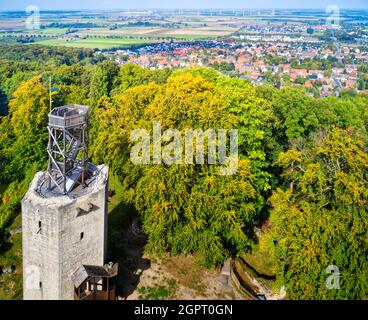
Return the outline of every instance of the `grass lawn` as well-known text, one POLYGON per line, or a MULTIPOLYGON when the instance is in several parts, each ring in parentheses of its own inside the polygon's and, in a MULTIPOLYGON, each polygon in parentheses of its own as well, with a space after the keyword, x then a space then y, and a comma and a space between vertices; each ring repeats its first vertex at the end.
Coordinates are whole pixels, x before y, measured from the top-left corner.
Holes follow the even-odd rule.
POLYGON ((35 44, 50 46, 64 46, 82 48, 100 49, 123 48, 127 48, 140 45, 148 44, 152 42, 147 40, 133 39, 97 39, 91 38, 89 39, 85 39, 69 41, 56 39, 40 40, 34 43, 35 44))
POLYGON ((251 288, 252 288, 252 284, 247 281, 249 276, 255 279, 260 283, 266 288, 272 290, 275 279, 274 266, 275 268, 274 262, 275 263, 271 257, 260 250, 259 244, 253 244, 252 247, 252 252, 250 253, 244 254, 235 260, 236 269, 240 277, 245 284, 251 288))
MULTIPOLYGON (((0 267, 4 268, 10 266, 15 267, 15 271, 13 273, 5 275, 0 275, 0 300, 18 300, 22 299, 22 235, 20 232, 9 237, 5 245, 4 251, 0 253, 0 267)), ((9 231, 17 227, 21 226, 21 215, 18 215, 14 222, 8 229, 9 231)))
POLYGON ((274 262, 268 255, 263 252, 261 252, 259 248, 259 244, 254 244, 253 246, 252 244, 252 249, 251 253, 243 254, 242 256, 258 273, 270 276, 274 275, 274 262))

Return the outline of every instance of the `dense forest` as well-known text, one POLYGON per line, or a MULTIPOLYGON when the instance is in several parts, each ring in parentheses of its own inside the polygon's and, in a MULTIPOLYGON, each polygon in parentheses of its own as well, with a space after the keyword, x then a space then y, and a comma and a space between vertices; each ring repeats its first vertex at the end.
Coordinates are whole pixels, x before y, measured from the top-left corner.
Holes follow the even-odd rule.
POLYGON ((254 226, 263 229, 264 235, 259 241, 264 254, 275 260, 278 287, 285 286, 290 299, 359 299, 368 297, 368 206, 368 97, 359 95, 318 99, 312 98, 299 86, 277 88, 267 85, 255 87, 244 80, 225 76, 213 69, 201 68, 171 70, 148 70, 129 63, 120 67, 114 62, 94 55, 92 50, 17 46, 0 48, 0 205, 0 247, 8 235, 4 230, 20 212, 20 203, 35 173, 46 168, 47 116, 49 109, 49 78, 59 89, 58 95, 53 96, 54 106, 76 103, 90 105, 90 160, 96 163, 106 163, 124 186, 127 202, 136 208, 148 239, 146 250, 153 253, 169 252, 173 254, 194 253, 199 264, 209 267, 221 265, 228 256, 235 256, 250 250, 252 242, 258 241, 254 233, 254 226), (236 175, 220 176, 218 165, 135 165, 130 161, 131 131, 138 128, 152 130, 153 121, 161 121, 162 129, 175 128, 182 131, 186 128, 239 129, 239 167, 236 175), (340 290, 327 290, 325 269, 330 265, 337 265, 341 271, 340 290))

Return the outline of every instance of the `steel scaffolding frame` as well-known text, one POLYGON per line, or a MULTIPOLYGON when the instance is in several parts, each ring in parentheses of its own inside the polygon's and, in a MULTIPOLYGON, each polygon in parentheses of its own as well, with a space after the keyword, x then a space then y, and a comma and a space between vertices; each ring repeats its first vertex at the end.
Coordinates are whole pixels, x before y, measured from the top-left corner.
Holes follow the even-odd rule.
POLYGON ((88 168, 88 137, 87 133, 88 127, 88 115, 89 107, 78 105, 66 105, 52 110, 49 115, 49 123, 47 127, 49 136, 47 151, 49 156, 47 174, 47 189, 51 191, 58 188, 61 193, 66 194, 70 193, 76 185, 85 186, 85 181, 88 168))

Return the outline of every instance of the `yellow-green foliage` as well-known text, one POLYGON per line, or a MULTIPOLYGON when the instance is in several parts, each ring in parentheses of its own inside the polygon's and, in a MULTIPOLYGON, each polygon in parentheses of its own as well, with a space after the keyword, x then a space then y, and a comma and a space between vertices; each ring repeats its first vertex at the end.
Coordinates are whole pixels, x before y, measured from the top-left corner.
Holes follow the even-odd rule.
POLYGON ((9 103, 9 115, 3 118, 0 124, 0 153, 1 167, 0 179, 1 183, 9 186, 0 195, 1 200, 0 205, 0 229, 6 225, 19 211, 20 202, 35 172, 41 168, 45 161, 45 148, 47 141, 46 129, 48 108, 48 96, 39 77, 35 77, 23 83, 22 83, 14 93, 9 103))
POLYGON ((275 244, 274 248, 278 266, 278 280, 280 284, 285 284, 289 297, 296 299, 331 299, 366 298, 368 291, 368 266, 366 259, 368 252, 368 214, 367 210, 368 196, 368 165, 367 140, 364 135, 353 130, 334 129, 326 136, 320 137, 311 148, 299 150, 292 149, 280 154, 277 163, 284 168, 284 177, 287 188, 278 188, 270 199, 273 209, 271 217, 271 234, 275 244), (336 265, 340 271, 340 289, 327 289, 326 281, 329 274, 325 270, 330 265, 336 265))
POLYGON ((250 159, 240 160, 238 173, 232 176, 226 177, 218 175, 219 166, 177 165, 168 166, 164 164, 134 166, 130 163, 129 152, 132 144, 129 140, 130 132, 136 128, 144 128, 151 132, 153 121, 161 121, 162 129, 175 128, 183 132, 187 128, 215 129, 236 127, 237 118, 230 111, 218 88, 202 77, 190 74, 180 74, 169 78, 166 85, 151 84, 138 86, 115 96, 112 103, 102 100, 103 108, 97 111, 96 120, 98 131, 92 148, 95 158, 107 161, 116 173, 127 186, 129 200, 135 205, 143 221, 143 227, 149 238, 147 249, 156 252, 167 250, 177 253, 188 253, 197 252, 202 263, 209 266, 222 263, 229 253, 244 251, 250 245, 244 229, 248 228, 256 213, 255 204, 256 193, 253 186, 254 178, 250 159))
POLYGON ((253 226, 264 223, 268 233, 261 241, 259 250, 277 262, 277 278, 279 285, 285 285, 290 298, 367 298, 367 199, 367 158, 368 98, 363 96, 317 99, 311 98, 301 88, 287 87, 279 89, 269 86, 254 87, 243 80, 226 77, 212 69, 200 68, 177 70, 147 70, 130 63, 120 67, 114 61, 103 61, 103 56, 93 56, 91 51, 66 49, 19 46, 2 50, 0 64, 0 234, 19 212, 20 201, 36 171, 45 168, 47 154, 45 150, 47 142, 48 82, 50 77, 60 91, 53 98, 55 106, 73 103, 90 104, 90 157, 96 163, 107 163, 122 185, 124 196, 138 212, 149 237, 147 249, 157 252, 166 250, 172 253, 195 253, 200 262, 208 266, 222 263, 227 256, 241 254, 250 248, 253 226), (162 129, 175 128, 182 132, 187 128, 239 129, 239 167, 236 175, 226 177, 218 175, 219 165, 133 165, 130 159, 131 142, 129 138, 133 129, 142 128, 152 131, 152 122, 161 121, 162 129), (336 264, 341 270, 341 290, 325 290, 326 265, 336 264), (270 205, 273 209, 269 221, 270 205), (2 117, 6 109, 10 113, 2 117))

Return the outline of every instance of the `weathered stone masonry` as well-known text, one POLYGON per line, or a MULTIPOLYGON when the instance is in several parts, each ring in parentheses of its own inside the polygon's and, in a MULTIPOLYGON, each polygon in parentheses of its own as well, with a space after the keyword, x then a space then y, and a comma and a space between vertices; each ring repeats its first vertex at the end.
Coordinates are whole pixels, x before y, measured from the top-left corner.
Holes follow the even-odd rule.
POLYGON ((37 299, 48 300, 73 299, 73 285, 70 275, 81 265, 103 265, 106 257, 107 239, 107 198, 108 170, 107 166, 99 166, 97 176, 92 185, 87 187, 83 194, 74 198, 67 195, 59 195, 44 197, 39 194, 36 190, 43 173, 36 174, 22 203, 23 245, 23 270, 24 274, 23 289, 23 296, 25 300, 32 300, 37 299))

